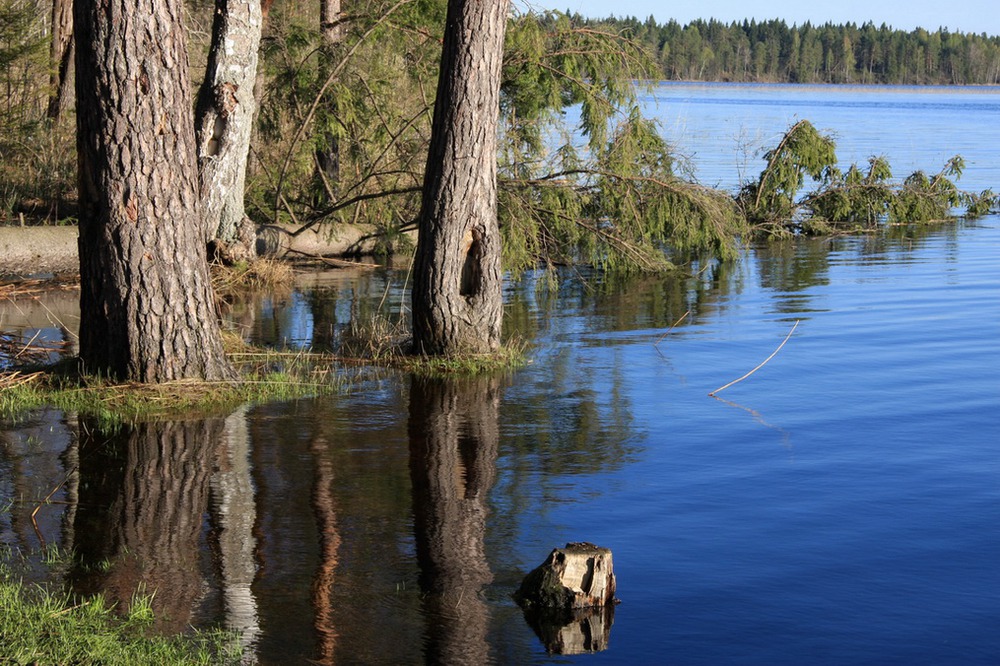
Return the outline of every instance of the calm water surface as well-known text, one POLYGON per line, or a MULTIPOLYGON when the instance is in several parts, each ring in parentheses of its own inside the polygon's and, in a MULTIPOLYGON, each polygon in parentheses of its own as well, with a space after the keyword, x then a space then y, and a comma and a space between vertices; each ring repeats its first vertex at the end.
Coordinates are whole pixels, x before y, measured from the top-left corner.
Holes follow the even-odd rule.
MULTIPOLYGON (((388 373, 361 375, 350 395, 250 407, 213 419, 136 426, 111 436, 78 417, 49 410, 0 428, 0 500, 18 501, 0 520, 0 540, 27 551, 40 543, 28 517, 40 498, 59 488, 37 519, 41 537, 79 554, 54 570, 38 565, 37 576, 59 576, 72 588, 127 600, 138 583, 157 588, 163 629, 219 624, 243 630, 250 657, 261 663, 537 663, 1000 664, 1000 215, 929 229, 898 229, 877 237, 804 240, 754 249, 737 265, 710 269, 693 278, 658 277, 622 282, 565 274, 557 292, 538 288, 533 276, 507 286, 506 327, 532 342, 531 365, 502 380, 423 381, 388 373), (605 650, 583 656, 551 655, 508 596, 553 547, 581 539, 613 548, 620 596, 605 650), (708 393, 748 372, 776 349, 794 325, 796 330, 772 360, 748 379, 709 398, 708 393)), ((888 158, 931 169, 956 152, 969 161, 966 188, 1000 187, 995 94, 666 85, 657 92, 658 109, 681 122, 701 166, 724 121, 760 134, 782 131, 795 115, 838 125, 842 145, 870 142, 851 133, 881 121, 888 158)), ((334 346, 344 329, 383 300, 394 313, 404 299, 402 272, 382 271, 355 277, 332 276, 307 289, 235 309, 231 316, 257 339, 294 347, 334 346)), ((712 180, 729 183, 723 169, 710 166, 712 180)))

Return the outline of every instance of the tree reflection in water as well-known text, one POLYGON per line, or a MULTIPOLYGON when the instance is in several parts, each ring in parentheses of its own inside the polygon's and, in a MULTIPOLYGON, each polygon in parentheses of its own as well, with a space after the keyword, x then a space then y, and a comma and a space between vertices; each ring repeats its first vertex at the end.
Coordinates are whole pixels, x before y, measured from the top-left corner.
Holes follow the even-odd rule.
POLYGON ((136 591, 152 594, 157 631, 182 632, 192 623, 192 610, 207 586, 200 565, 199 542, 208 501, 214 447, 221 441, 225 421, 220 419, 128 424, 106 436, 95 423, 81 416, 80 431, 80 503, 76 518, 76 562, 71 576, 76 592, 84 594, 102 593, 110 602, 127 609, 136 591))
POLYGON ((482 590, 492 579, 484 544, 488 511, 487 504, 488 494, 495 480, 499 438, 498 420, 500 391, 500 380, 496 378, 475 378, 456 380, 415 378, 411 380, 409 421, 410 459, 416 548, 426 624, 426 662, 431 663, 489 663, 488 635, 490 615, 482 590))
POLYGON ((259 632, 257 604, 250 589, 256 575, 253 529, 256 515, 244 412, 240 410, 226 418, 127 424, 107 434, 93 420, 80 417, 80 445, 79 502, 75 517, 75 562, 68 578, 77 594, 101 594, 120 609, 128 609, 136 592, 152 596, 156 631, 171 633, 186 631, 192 624, 210 589, 220 590, 227 627, 241 632, 245 644, 251 644, 259 632), (212 551, 216 572, 203 557, 207 545, 212 551), (211 515, 211 530, 206 532, 205 513, 211 515))

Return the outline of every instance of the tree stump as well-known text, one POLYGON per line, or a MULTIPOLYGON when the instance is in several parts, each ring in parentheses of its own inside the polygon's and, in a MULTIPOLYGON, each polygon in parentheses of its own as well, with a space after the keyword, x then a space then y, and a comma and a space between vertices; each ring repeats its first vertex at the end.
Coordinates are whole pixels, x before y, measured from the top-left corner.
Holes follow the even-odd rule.
POLYGON ((544 563, 527 575, 513 598, 524 608, 525 619, 539 637, 549 653, 574 654, 602 651, 607 647, 614 615, 616 580, 614 575, 611 550, 588 543, 568 543, 565 548, 554 548, 544 563))
POLYGON ((616 603, 615 595, 616 585, 611 550, 588 543, 568 543, 565 548, 554 548, 545 562, 527 575, 515 595, 515 600, 523 607, 554 608, 567 610, 606 606, 616 603))

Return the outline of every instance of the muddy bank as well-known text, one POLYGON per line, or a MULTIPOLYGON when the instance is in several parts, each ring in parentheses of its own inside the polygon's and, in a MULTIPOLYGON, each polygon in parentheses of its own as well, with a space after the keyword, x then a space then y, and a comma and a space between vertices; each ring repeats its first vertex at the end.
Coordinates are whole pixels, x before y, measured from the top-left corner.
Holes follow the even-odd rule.
POLYGON ((0 277, 29 276, 52 274, 74 273, 78 271, 78 258, 77 247, 78 231, 75 226, 34 226, 32 227, 0 227, 0 277))
MULTIPOLYGON (((0 278, 27 277, 71 273, 78 272, 77 228, 73 226, 44 226, 40 227, 0 227, 0 278)), ((262 256, 300 258, 308 256, 340 257, 369 255, 374 251, 377 228, 370 225, 345 225, 310 229, 295 235, 297 227, 290 225, 266 225, 258 228, 258 251, 262 256)))

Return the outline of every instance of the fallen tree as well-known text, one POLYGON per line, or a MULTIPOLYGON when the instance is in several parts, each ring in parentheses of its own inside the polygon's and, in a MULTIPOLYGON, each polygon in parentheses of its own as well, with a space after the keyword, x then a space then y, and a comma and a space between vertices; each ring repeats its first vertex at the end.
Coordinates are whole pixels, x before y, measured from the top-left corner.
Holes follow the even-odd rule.
MULTIPOLYGON (((27 226, 23 227, 0 227, 0 276, 21 277, 73 274, 79 272, 78 249, 78 229, 74 226, 27 226)), ((377 228, 371 225, 342 225, 318 227, 300 232, 295 225, 266 225, 258 228, 258 252, 262 257, 298 259, 306 257, 347 258, 372 255, 381 251, 383 240, 377 228)))

